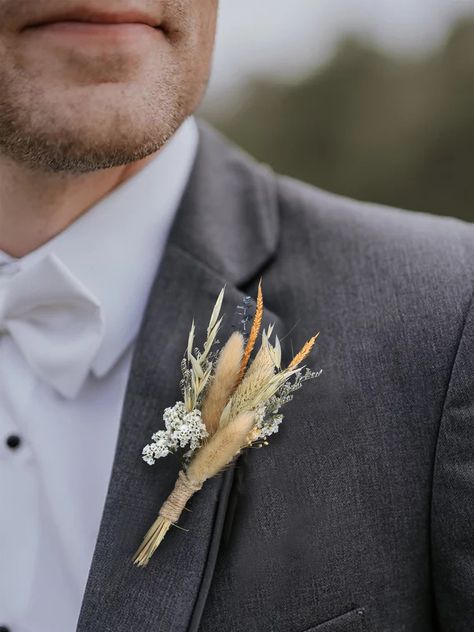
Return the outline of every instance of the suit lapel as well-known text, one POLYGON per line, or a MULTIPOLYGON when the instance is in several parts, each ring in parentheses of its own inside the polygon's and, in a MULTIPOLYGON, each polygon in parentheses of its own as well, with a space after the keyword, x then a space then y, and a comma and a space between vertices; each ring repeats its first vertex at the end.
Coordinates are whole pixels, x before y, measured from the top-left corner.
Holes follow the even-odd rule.
MULTIPOLYGON (((191 319, 195 318, 203 334, 218 291, 226 284, 223 312, 226 316, 220 339, 225 340, 230 331, 236 306, 243 298, 242 286, 254 281, 275 251, 277 236, 276 206, 272 177, 265 172, 257 175, 239 153, 229 148, 212 131, 201 127, 200 147, 191 179, 179 210, 160 269, 152 289, 134 354, 125 400, 111 479, 78 627, 78 632, 147 630, 173 632, 197 630, 211 580, 232 481, 232 470, 207 482, 201 491, 192 498, 180 524, 187 532, 173 528, 146 569, 133 567, 131 557, 173 486, 178 470, 177 462, 171 457, 159 460, 154 467, 147 466, 141 459, 141 450, 153 432, 163 426, 162 412, 179 398, 180 363, 185 347, 191 319)), ((275 314, 267 313, 266 320, 279 321, 275 314)))

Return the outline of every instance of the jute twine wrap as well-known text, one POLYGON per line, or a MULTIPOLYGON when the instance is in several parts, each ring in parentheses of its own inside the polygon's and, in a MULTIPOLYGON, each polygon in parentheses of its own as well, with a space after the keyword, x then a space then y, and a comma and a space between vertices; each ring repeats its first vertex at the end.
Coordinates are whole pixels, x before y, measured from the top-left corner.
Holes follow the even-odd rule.
POLYGON ((202 488, 202 484, 192 482, 187 477, 185 473, 181 470, 179 474, 173 490, 167 499, 163 504, 158 514, 172 523, 176 523, 179 519, 184 509, 186 504, 193 494, 202 488))

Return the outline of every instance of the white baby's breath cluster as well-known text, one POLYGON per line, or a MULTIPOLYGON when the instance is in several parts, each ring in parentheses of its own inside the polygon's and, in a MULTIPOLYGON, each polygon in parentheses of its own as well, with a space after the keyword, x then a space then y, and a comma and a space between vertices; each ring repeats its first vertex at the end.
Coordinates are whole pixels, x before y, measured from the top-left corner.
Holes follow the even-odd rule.
POLYGON ((200 410, 194 409, 188 412, 186 409, 184 402, 179 401, 172 407, 166 408, 163 415, 163 419, 165 423, 165 430, 160 430, 152 435, 152 442, 144 447, 142 453, 142 458, 147 464, 152 465, 160 458, 164 457, 171 453, 176 453, 179 448, 183 448, 190 447, 186 455, 188 459, 196 449, 201 446, 202 442, 208 435, 206 428, 202 420, 200 410))

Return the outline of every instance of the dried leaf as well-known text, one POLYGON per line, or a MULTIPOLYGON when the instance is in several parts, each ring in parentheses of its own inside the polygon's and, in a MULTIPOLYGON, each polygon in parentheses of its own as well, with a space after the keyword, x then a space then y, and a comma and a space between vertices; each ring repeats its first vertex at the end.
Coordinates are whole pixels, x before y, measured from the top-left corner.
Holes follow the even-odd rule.
POLYGON ((191 327, 188 338, 187 353, 187 357, 189 361, 192 354, 195 332, 195 324, 194 319, 193 319, 191 327))

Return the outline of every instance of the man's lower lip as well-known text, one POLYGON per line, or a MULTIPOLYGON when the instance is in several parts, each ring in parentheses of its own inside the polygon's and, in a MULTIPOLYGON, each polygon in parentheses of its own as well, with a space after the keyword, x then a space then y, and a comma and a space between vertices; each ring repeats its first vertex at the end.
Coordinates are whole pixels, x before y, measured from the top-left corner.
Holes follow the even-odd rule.
POLYGON ((25 32, 56 36, 79 37, 85 38, 89 37, 98 39, 103 38, 109 38, 113 39, 142 36, 146 34, 162 34, 161 30, 143 23, 100 23, 77 21, 60 21, 38 25, 27 28, 25 32))

